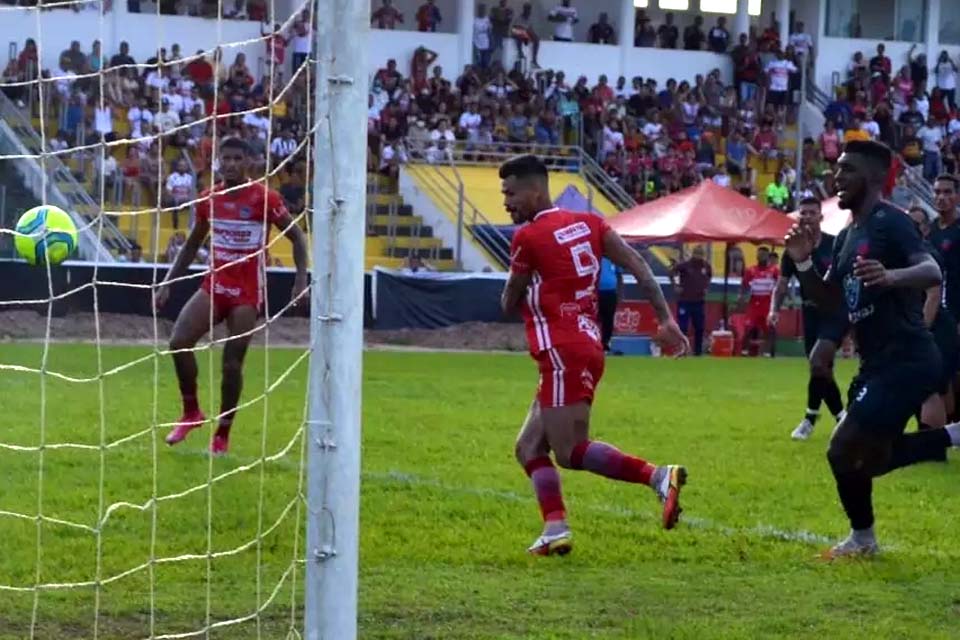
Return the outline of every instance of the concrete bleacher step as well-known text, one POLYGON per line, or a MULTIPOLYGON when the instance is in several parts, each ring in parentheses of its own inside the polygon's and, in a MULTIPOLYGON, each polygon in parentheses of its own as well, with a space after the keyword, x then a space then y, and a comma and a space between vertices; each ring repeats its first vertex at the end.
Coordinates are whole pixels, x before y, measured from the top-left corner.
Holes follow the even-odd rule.
POLYGON ((386 226, 394 225, 398 227, 414 227, 423 225, 423 217, 418 215, 392 216, 382 214, 374 216, 370 219, 373 225, 386 226))
POLYGON ((413 215, 413 211, 412 206, 405 204, 392 207, 388 204, 376 204, 372 207, 375 215, 388 215, 392 214, 397 216, 406 217, 413 215))
POLYGON ((433 237, 433 231, 432 227, 427 225, 417 226, 411 226, 397 225, 392 230, 392 235, 390 226, 380 224, 375 224, 368 228, 374 235, 385 236, 395 235, 402 237, 433 237))

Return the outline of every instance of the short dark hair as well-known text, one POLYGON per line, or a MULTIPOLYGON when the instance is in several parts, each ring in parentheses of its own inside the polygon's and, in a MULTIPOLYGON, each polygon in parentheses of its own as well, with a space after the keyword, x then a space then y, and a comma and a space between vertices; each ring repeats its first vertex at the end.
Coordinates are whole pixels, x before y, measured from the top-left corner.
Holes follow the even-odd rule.
POLYGON ((242 151, 246 155, 250 155, 251 149, 248 143, 242 139, 237 137, 228 137, 223 139, 220 145, 220 149, 237 149, 242 151))
POLYGON ((502 164, 499 170, 499 178, 504 179, 512 176, 516 179, 521 180, 529 178, 537 178, 546 181, 548 176, 547 166, 535 155, 528 154, 515 157, 508 160, 502 164))
POLYGON ((816 205, 819 209, 821 206, 821 202, 818 198, 811 196, 806 196, 799 201, 798 206, 807 205, 816 205))
POLYGON ((891 166, 893 157, 890 148, 885 144, 875 141, 854 140, 847 143, 844 148, 845 153, 857 154, 866 157, 877 169, 885 172, 889 170, 891 166))
POLYGON ((955 191, 960 191, 960 178, 954 175, 945 173, 940 175, 935 178, 934 182, 944 181, 949 182, 953 185, 955 191))

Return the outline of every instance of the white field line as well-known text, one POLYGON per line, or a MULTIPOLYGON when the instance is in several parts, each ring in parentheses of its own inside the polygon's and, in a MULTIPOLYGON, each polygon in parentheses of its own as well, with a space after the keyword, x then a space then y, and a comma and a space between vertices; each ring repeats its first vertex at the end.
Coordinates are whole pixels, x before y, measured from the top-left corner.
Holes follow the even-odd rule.
MULTIPOLYGON (((691 515, 686 511, 681 518, 679 528, 685 526, 718 533, 726 537, 737 537, 744 536, 761 539, 770 539, 821 547, 836 543, 840 538, 803 530, 794 530, 761 522, 751 527, 735 528, 707 518, 691 515)), ((506 490, 485 487, 449 485, 435 478, 394 470, 383 472, 363 472, 361 482, 372 481, 384 484, 406 485, 413 487, 424 487, 455 495, 468 495, 514 503, 532 503, 535 499, 532 492, 528 495, 506 490)), ((634 510, 623 506, 576 501, 571 503, 577 510, 605 514, 627 519, 661 520, 659 512, 634 510)), ((882 551, 895 551, 910 548, 912 553, 951 560, 956 555, 920 546, 880 541, 882 551)), ((206 450, 192 450, 180 448, 172 451, 180 455, 206 458, 206 450)), ((272 465, 298 469, 297 464, 284 458, 273 460, 272 465)), ((230 460, 246 465, 255 460, 230 456, 230 460)))

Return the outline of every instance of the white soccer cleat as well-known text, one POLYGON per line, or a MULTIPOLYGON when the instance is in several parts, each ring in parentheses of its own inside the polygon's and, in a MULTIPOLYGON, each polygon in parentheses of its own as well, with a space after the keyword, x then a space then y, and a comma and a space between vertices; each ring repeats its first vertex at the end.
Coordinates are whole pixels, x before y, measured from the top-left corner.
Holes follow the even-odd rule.
POLYGON ((558 555, 562 556, 568 554, 572 549, 572 532, 569 530, 565 530, 558 533, 549 535, 545 534, 541 535, 528 549, 528 553, 541 556, 558 555))
POLYGON ((852 533, 849 536, 821 554, 821 559, 830 561, 843 558, 871 558, 879 552, 879 548, 875 540, 865 541, 858 541, 852 533))
POLYGON ((791 434, 791 438, 794 440, 807 440, 813 433, 815 426, 808 418, 804 418, 799 425, 795 428, 791 434))

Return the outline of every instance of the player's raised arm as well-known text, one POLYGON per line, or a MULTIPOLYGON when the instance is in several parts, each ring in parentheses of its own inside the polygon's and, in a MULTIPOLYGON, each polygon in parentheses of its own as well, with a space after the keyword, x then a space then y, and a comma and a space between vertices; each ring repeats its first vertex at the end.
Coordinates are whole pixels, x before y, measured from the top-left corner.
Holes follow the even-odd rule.
POLYGON ((653 307, 660 325, 658 332, 658 340, 670 348, 685 353, 689 350, 689 343, 674 320, 661 288, 649 266, 640 254, 627 244, 618 233, 610 229, 603 236, 603 254, 614 263, 633 275, 644 294, 653 307))
MULTIPOLYGON (((831 277, 830 271, 826 274, 819 274, 813 264, 811 257, 815 247, 817 234, 819 230, 810 224, 797 223, 793 226, 785 238, 786 250, 795 264, 796 273, 803 289, 816 306, 825 313, 834 313, 838 311, 843 303, 841 285, 831 277)), ((841 247, 843 234, 838 237, 836 245, 841 247)))
POLYGON ((177 255, 171 267, 157 289, 154 298, 155 306, 158 310, 165 305, 169 297, 169 289, 167 285, 169 281, 180 277, 186 273, 189 266, 194 260, 200 247, 210 232, 210 224, 206 217, 197 215, 194 225, 187 238, 177 255))

